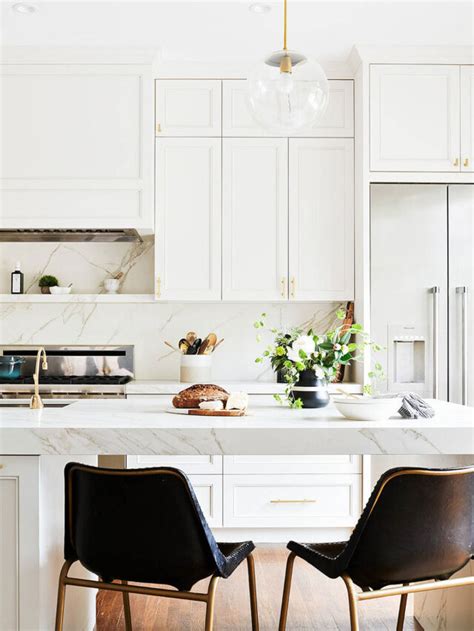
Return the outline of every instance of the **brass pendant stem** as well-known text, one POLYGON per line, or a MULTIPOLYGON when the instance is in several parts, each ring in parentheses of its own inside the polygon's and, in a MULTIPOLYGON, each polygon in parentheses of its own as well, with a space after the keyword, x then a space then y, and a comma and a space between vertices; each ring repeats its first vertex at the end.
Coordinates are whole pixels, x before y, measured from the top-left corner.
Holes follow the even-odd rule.
POLYGON ((287 51, 287 0, 284 0, 284 27, 283 46, 283 50, 287 51))

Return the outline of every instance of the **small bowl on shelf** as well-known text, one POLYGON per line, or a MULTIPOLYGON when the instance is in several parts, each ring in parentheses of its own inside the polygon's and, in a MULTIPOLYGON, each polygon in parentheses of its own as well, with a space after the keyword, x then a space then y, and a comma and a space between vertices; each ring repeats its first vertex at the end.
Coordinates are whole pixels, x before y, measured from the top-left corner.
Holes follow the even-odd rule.
POLYGON ((337 410, 345 417, 350 420, 369 421, 384 421, 397 414, 402 404, 402 400, 397 397, 372 397, 362 396, 357 398, 347 397, 334 397, 333 402, 337 410))
POLYGON ((53 286, 51 287, 50 288, 50 293, 53 295, 63 295, 70 294, 73 287, 69 286, 53 286))

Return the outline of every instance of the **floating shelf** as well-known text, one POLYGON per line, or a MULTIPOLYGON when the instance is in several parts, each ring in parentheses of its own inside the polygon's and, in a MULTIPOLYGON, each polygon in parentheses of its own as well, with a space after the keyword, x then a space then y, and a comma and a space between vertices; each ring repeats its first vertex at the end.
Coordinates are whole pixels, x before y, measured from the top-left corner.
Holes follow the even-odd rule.
POLYGON ((70 294, 62 295, 40 294, 21 294, 17 295, 5 294, 0 294, 0 304, 5 303, 39 303, 43 304, 58 303, 151 303, 155 302, 155 298, 153 294, 70 294))

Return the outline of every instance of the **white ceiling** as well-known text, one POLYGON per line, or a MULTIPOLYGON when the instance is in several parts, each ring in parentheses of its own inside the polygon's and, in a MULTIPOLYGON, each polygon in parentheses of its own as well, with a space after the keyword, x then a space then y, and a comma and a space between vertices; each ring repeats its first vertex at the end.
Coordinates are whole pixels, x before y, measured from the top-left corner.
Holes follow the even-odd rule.
MULTIPOLYGON (((13 2, 1 1, 2 37, 3 45, 22 45, 116 47, 157 47, 165 58, 181 60, 206 61, 212 60, 231 61, 258 59, 268 52, 281 47, 282 15, 281 2, 267 2, 273 7, 270 13, 262 15, 252 13, 247 9, 251 2, 220 0, 212 2, 186 1, 160 2, 73 1, 63 0, 53 2, 34 0, 38 10, 32 15, 17 14, 11 8, 13 2)), ((419 45, 468 45, 473 43, 473 6, 472 2, 440 1, 339 1, 323 2, 307 0, 289 0, 289 46, 328 61, 345 61, 354 44, 419 45)))

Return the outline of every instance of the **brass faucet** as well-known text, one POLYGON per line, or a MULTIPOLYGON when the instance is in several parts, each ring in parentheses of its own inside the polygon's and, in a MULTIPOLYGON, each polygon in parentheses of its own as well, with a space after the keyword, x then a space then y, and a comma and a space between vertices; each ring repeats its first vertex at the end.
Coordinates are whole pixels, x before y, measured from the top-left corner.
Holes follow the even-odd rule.
POLYGON ((30 409, 42 409, 44 406, 39 393, 39 383, 40 363, 41 355, 43 355, 42 366, 43 370, 47 370, 48 366, 46 352, 44 347, 40 347, 37 352, 36 363, 35 371, 33 376, 34 386, 34 393, 31 399, 30 404, 30 409))

